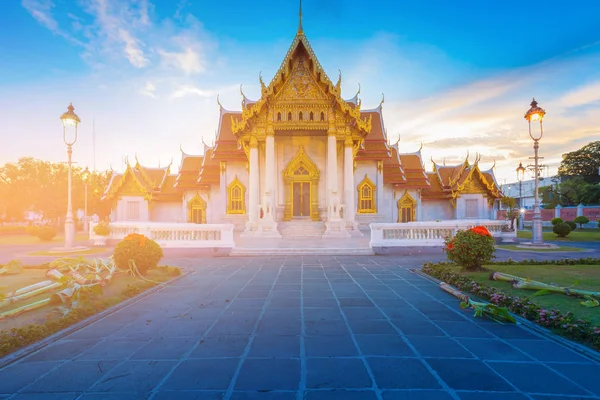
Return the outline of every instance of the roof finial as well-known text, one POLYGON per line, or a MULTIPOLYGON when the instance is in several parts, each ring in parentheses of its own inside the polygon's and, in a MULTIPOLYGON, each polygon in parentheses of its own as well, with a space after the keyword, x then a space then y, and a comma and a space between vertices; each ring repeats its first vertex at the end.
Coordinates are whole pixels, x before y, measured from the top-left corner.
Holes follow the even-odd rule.
POLYGON ((491 170, 493 171, 496 166, 496 161, 494 158, 493 162, 493 166, 492 164, 491 170))
POLYGON ((383 92, 382 94, 382 99, 379 106, 380 107, 382 106, 385 100, 385 97, 383 92))
POLYGON ((420 146, 420 147, 418 151, 419 152, 421 152, 423 148, 423 144, 421 141, 420 146))
POLYGON ((398 146, 398 143, 399 145, 401 139, 401 135, 399 134, 398 134, 398 138, 396 144, 394 145, 398 146))
POLYGON ((220 108, 222 109, 223 107, 220 102, 219 98, 219 94, 217 94, 217 102, 220 108))
POLYGON ((298 33, 299 35, 303 35, 302 18, 302 0, 300 0, 299 11, 299 22, 298 33))

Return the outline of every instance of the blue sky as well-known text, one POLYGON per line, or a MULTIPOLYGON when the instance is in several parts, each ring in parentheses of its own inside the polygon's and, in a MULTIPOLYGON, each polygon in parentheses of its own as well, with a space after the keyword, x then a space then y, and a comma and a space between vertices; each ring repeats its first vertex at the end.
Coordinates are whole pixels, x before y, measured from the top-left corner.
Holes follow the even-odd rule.
MULTIPOLYGON (((58 161, 65 159, 59 116, 71 100, 83 122, 73 157, 82 165, 93 166, 92 120, 96 128, 96 169, 121 169, 123 156, 136 154, 143 164, 178 163, 180 144, 187 153, 200 153, 203 140, 211 145, 218 122, 217 93, 227 109, 240 109, 239 84, 250 99, 259 96, 258 74, 268 83, 279 66, 295 34, 298 22, 298 1, 231 2, 144 0, 9 0, 0 5, 0 135, 0 163, 15 161, 23 155, 58 161)), ((479 151, 484 167, 496 161, 498 181, 513 181, 519 160, 527 163, 532 150, 523 115, 534 95, 547 112, 541 151, 553 174, 562 153, 576 149, 600 137, 600 3, 596 0, 574 2, 548 1, 542 3, 461 1, 303 1, 304 29, 322 65, 333 80, 342 70, 344 98, 353 97, 360 83, 363 109, 376 108, 385 92, 384 115, 389 138, 394 143, 400 135, 403 151, 416 151, 422 142, 427 169, 431 169, 430 157, 451 164, 479 151)))

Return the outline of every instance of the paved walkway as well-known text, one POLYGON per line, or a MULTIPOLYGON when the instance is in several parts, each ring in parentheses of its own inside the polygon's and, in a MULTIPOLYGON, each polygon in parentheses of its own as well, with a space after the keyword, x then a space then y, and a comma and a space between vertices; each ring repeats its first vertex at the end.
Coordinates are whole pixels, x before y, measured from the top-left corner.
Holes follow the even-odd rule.
POLYGON ((255 399, 275 400, 294 399, 386 399, 503 399, 564 399, 597 398, 600 394, 600 365, 554 342, 517 327, 473 318, 470 311, 459 310, 458 301, 407 269, 404 257, 290 257, 266 259, 222 258, 194 260, 191 275, 11 365, 0 371, 0 398, 21 399, 255 399))

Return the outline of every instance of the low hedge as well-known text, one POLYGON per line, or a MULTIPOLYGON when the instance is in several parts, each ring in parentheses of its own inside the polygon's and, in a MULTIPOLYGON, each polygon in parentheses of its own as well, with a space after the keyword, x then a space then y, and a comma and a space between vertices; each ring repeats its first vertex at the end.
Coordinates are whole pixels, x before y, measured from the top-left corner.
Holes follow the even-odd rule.
MULTIPOLYGON (((429 275, 454 286, 462 291, 471 293, 501 307, 505 307, 513 313, 534 322, 543 327, 548 328, 565 337, 588 344, 596 350, 600 350, 600 327, 592 325, 590 321, 575 318, 571 312, 563 313, 559 310, 548 310, 536 304, 527 297, 521 297, 508 295, 495 288, 481 284, 465 276, 458 274, 449 267, 455 264, 443 263, 426 263, 422 270, 429 275)), ((559 264, 550 262, 536 262, 539 264, 559 264)), ((514 262, 511 264, 523 264, 514 262)))

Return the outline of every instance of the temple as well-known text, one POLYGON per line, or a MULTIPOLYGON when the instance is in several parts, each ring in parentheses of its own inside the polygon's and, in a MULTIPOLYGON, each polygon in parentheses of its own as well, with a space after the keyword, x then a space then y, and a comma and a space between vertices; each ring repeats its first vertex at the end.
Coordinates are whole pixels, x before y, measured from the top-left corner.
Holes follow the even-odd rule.
POLYGON ((324 237, 347 237, 361 234, 361 229, 375 222, 404 222, 480 218, 491 218, 494 202, 502 197, 492 169, 481 170, 478 156, 471 165, 468 154, 463 163, 450 166, 433 163, 433 172, 426 172, 420 150, 402 153, 399 142, 393 145, 388 142, 383 115, 384 99, 376 108, 363 110, 358 91, 351 99, 343 99, 341 92, 341 72, 335 84, 323 70, 304 33, 301 18, 297 33, 278 71, 267 86, 260 76, 261 98, 252 101, 242 93, 241 111, 229 111, 219 103, 219 127, 213 147, 205 145, 202 155, 187 154, 182 150, 177 173, 171 173, 171 165, 163 168, 151 168, 129 163, 123 173, 114 173, 103 197, 112 204, 111 221, 146 221, 209 224, 232 224, 247 237, 278 237, 297 228, 324 237))

